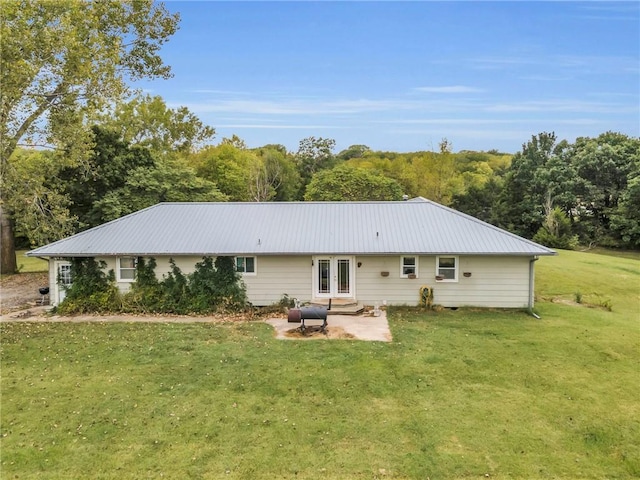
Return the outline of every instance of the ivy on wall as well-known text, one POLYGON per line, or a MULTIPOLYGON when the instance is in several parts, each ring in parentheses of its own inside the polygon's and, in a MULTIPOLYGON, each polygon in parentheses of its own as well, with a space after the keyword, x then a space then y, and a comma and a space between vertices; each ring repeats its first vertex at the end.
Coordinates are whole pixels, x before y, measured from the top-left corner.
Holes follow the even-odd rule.
POLYGON ((171 258, 171 271, 160 279, 155 275, 156 262, 154 258, 147 259, 139 258, 136 269, 136 279, 129 292, 122 294, 117 287, 113 270, 105 272, 106 262, 97 262, 92 258, 79 258, 71 260, 71 273, 74 283, 68 288, 66 298, 57 308, 57 313, 65 315, 84 313, 131 313, 200 314, 241 311, 247 307, 246 288, 235 268, 233 258, 221 256, 214 260, 210 257, 204 257, 202 261, 197 263, 193 272, 185 275, 171 258))

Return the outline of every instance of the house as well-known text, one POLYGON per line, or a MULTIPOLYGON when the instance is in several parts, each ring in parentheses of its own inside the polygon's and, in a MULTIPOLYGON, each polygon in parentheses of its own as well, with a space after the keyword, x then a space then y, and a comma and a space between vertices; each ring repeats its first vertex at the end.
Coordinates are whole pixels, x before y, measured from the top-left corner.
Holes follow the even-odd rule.
POLYGON ((118 287, 126 292, 135 279, 137 258, 156 258, 156 275, 160 278, 169 272, 171 258, 184 273, 190 273, 203 256, 233 256, 245 283, 249 301, 258 306, 270 305, 280 300, 284 294, 305 302, 332 298, 358 301, 365 305, 384 304, 418 305, 422 286, 433 288, 434 303, 447 307, 470 306, 516 308, 533 308, 534 263, 541 255, 554 255, 555 251, 422 197, 407 201, 387 202, 280 202, 258 203, 161 203, 31 251, 27 255, 49 259, 51 303, 57 304, 63 300, 66 291, 61 287, 71 283, 69 257, 93 257, 106 262, 107 268, 115 271, 118 287))

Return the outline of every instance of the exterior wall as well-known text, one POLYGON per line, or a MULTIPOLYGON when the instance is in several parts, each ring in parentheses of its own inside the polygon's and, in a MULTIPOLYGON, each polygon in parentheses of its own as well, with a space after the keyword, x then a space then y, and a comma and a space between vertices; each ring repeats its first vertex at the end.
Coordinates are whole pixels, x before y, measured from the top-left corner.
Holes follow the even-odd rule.
POLYGON ((401 255, 391 255, 389 256, 357 256, 356 261, 356 266, 359 262, 361 266, 356 268, 356 284, 357 300, 366 305, 383 304, 383 302, 389 305, 419 305, 419 290, 422 285, 432 286, 434 282, 435 257, 418 257, 418 274, 416 279, 401 278, 401 255), (388 276, 383 277, 381 272, 388 272, 388 276))
POLYGON ((529 299, 529 257, 485 256, 459 256, 458 282, 436 281, 436 256, 420 256, 418 262, 418 274, 416 279, 400 278, 400 256, 360 256, 355 260, 362 264, 356 271, 356 280, 358 300, 371 306, 377 301, 381 305, 385 300, 388 305, 418 305, 420 298, 419 292, 422 286, 432 287, 434 294, 434 304, 450 307, 471 306, 485 307, 518 308, 527 307, 529 299), (471 272, 471 277, 464 277, 463 272, 471 272), (381 272, 390 272, 387 277, 382 277, 381 272))
MULTIPOLYGON (((434 303, 446 307, 474 306, 481 307, 520 308, 529 306, 529 257, 497 256, 458 256, 458 282, 436 281, 436 256, 418 256, 418 278, 401 278, 401 255, 383 256, 355 256, 355 289, 357 300, 366 305, 382 304, 395 305, 419 305, 419 291, 422 286, 432 287, 434 292, 434 303), (464 277, 463 272, 471 272, 471 277, 464 277), (381 272, 388 272, 388 276, 382 276, 381 272)), ((311 256, 257 256, 256 261, 256 275, 243 275, 249 301, 256 306, 265 306, 278 302, 285 294, 302 302, 311 301, 313 294, 312 278, 314 273, 311 256)), ((191 273, 202 257, 173 257, 176 264, 184 274, 191 273)), ((156 257, 156 275, 160 279, 171 271, 169 257, 156 257)), ((49 281, 51 286, 56 286, 57 279, 56 262, 52 259, 50 263, 49 281)), ((95 259, 105 261, 108 269, 116 270, 116 260, 113 256, 95 259)), ((127 292, 132 284, 119 281, 118 286, 122 292, 127 292)), ((55 304, 57 296, 51 295, 51 302, 55 304)))
POLYGON ((466 306, 513 308, 527 308, 529 300, 529 269, 530 257, 472 256, 460 256, 459 283, 437 282, 433 281, 434 293, 434 303, 447 307, 466 306), (467 278, 463 276, 463 272, 470 272, 471 276, 467 278))
MULTIPOLYGON (((242 278, 246 286, 249 301, 256 306, 265 306, 278 302, 285 293, 291 298, 298 298, 302 303, 311 300, 312 292, 312 269, 310 256, 261 256, 256 258, 256 275, 243 275, 242 278)), ((173 258, 176 265, 185 275, 194 271, 195 264, 203 260, 201 256, 183 256, 181 257, 154 257, 157 265, 155 271, 157 278, 160 279, 171 271, 170 258, 173 258)), ((116 258, 99 258, 107 262, 107 269, 116 269, 116 258)), ((130 289, 131 284, 127 282, 117 282, 119 289, 124 293, 130 289)))

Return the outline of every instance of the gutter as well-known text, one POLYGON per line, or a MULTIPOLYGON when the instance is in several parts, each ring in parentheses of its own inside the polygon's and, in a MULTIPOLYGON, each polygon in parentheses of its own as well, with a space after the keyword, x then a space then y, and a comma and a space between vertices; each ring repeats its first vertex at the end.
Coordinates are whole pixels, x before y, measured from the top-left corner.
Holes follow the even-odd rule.
POLYGON ((529 263, 529 288, 528 309, 528 313, 537 319, 541 318, 533 311, 534 301, 534 264, 539 258, 538 256, 534 256, 529 263))

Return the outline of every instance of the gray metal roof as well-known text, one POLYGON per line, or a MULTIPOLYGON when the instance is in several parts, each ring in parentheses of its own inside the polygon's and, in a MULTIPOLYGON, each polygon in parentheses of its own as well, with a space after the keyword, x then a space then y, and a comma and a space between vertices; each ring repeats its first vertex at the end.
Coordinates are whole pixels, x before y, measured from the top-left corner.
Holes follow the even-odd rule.
POLYGON ((162 203, 31 251, 28 256, 55 257, 131 255, 139 256, 186 255, 364 254, 413 254, 554 255, 554 251, 474 218, 425 199, 419 198, 412 201, 382 202, 279 202, 257 203, 162 203))

